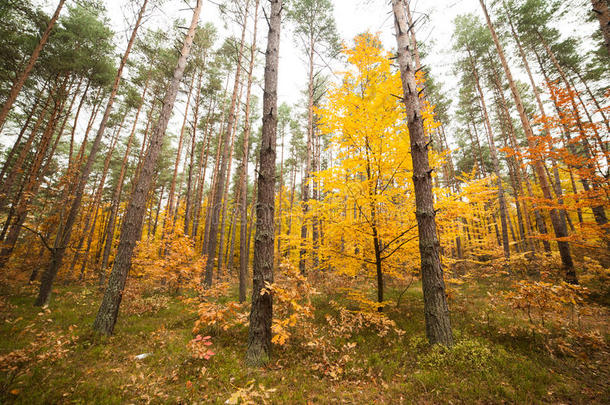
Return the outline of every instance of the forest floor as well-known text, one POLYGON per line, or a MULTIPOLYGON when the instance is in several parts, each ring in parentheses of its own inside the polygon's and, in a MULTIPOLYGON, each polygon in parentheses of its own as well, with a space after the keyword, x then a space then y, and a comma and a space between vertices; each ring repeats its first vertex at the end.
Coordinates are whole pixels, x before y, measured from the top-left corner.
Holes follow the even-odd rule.
MULTIPOLYGON (((320 350, 316 344, 289 344, 274 347, 273 360, 267 367, 259 369, 244 367, 243 360, 247 338, 247 327, 211 330, 213 356, 208 360, 192 358, 187 345, 193 337, 192 328, 198 314, 178 296, 167 295, 124 298, 114 336, 106 338, 92 334, 91 327, 102 294, 93 286, 65 285, 56 288, 49 308, 32 307, 36 286, 0 290, 0 403, 220 403, 355 403, 606 403, 610 397, 610 357, 608 353, 608 307, 602 306, 586 320, 600 330, 602 342, 563 354, 549 343, 550 338, 526 327, 527 319, 513 311, 496 309, 489 303, 507 284, 501 280, 454 285, 450 301, 456 344, 453 349, 431 348, 426 344, 421 287, 414 283, 401 298, 399 306, 389 305, 385 311, 401 330, 401 334, 380 334, 365 327, 355 328, 348 339, 345 335, 329 337, 332 350, 320 350), (139 361, 135 355, 151 353, 139 361)), ((312 323, 322 325, 337 311, 330 300, 342 300, 337 296, 317 295, 314 300, 315 313, 312 323)), ((389 295, 396 300, 401 291, 390 288, 389 295)), ((569 346, 568 339, 558 345, 569 346)))

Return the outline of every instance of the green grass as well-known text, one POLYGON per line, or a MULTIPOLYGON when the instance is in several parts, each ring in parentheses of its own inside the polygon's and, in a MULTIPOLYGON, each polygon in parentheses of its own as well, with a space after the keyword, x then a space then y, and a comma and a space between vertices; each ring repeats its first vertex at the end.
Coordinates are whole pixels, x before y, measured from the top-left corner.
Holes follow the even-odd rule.
MULTIPOLYGON (((145 299, 165 302, 158 311, 138 312, 125 303, 112 337, 101 337, 91 332, 91 326, 102 295, 93 287, 59 286, 47 311, 32 306, 36 291, 30 286, 14 292, 4 291, 0 297, 0 357, 20 349, 30 350, 26 360, 19 362, 16 371, 0 371, 0 403, 36 404, 41 403, 107 404, 122 403, 223 403, 235 392, 255 382, 256 392, 261 392, 260 386, 274 391, 267 393, 269 403, 602 403, 610 397, 608 386, 608 356, 584 359, 550 356, 540 341, 530 336, 507 336, 501 328, 522 319, 491 315, 493 323, 484 317, 488 286, 477 285, 460 288, 452 305, 452 319, 456 340, 455 348, 429 347, 425 341, 421 289, 413 285, 402 297, 400 307, 390 306, 385 311, 405 333, 401 337, 393 333, 380 338, 373 330, 362 329, 350 337, 330 338, 334 347, 340 348, 347 343, 356 343, 346 359, 338 360, 344 353, 330 354, 326 360, 315 348, 294 344, 274 348, 273 359, 267 368, 256 369, 245 367, 243 361, 247 336, 246 327, 225 331, 211 330, 215 355, 208 361, 191 359, 186 345, 193 336, 191 331, 196 314, 179 297, 151 295, 145 299), (320 363, 330 367, 341 364, 341 371, 336 377, 319 368, 320 363), (138 361, 133 357, 142 353, 153 353, 149 358, 138 361)), ((341 295, 318 296, 313 300, 316 308, 314 327, 325 330, 325 316, 336 312, 328 300, 347 303, 341 295)), ((396 298, 401 291, 389 290, 389 297, 396 298)))

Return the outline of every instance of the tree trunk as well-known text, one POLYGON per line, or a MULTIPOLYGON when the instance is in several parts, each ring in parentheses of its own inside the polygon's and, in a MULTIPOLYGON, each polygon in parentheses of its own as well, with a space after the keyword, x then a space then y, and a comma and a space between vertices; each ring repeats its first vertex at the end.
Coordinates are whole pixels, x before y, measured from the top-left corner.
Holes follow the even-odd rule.
POLYGON ((244 121, 244 139, 242 147, 242 161, 240 177, 240 188, 241 192, 240 197, 240 255, 239 278, 239 302, 242 303, 246 300, 246 289, 248 264, 249 246, 247 229, 248 189, 248 165, 250 145, 249 140, 251 131, 250 114, 250 104, 251 90, 253 78, 253 71, 255 63, 255 55, 257 40, 258 12, 260 0, 255 0, 255 9, 252 42, 250 49, 250 55, 246 95, 246 101, 244 121))
MULTIPOLYGON (((23 224, 26 218, 30 204, 37 193, 46 171, 43 167, 43 163, 56 127, 58 118, 63 106, 63 102, 60 94, 64 92, 67 79, 64 80, 58 95, 55 99, 54 107, 50 118, 43 133, 40 141, 37 146, 32 165, 29 171, 29 178, 24 178, 24 182, 27 182, 21 194, 23 197, 14 203, 15 207, 13 217, 14 218, 0 252, 0 270, 4 267, 12 254, 23 224)), ((49 157, 49 162, 52 157, 54 150, 54 146, 49 157)), ((62 135, 58 134, 56 145, 61 136, 62 135)))
POLYGON ((305 171, 302 181, 302 201, 303 221, 301 227, 301 245, 299 267, 301 274, 306 274, 306 265, 307 255, 306 242, 308 230, 307 228, 309 220, 308 219, 309 205, 308 201, 310 192, 309 189, 310 175, 312 171, 313 137, 313 124, 314 126, 313 111, 314 83, 314 50, 313 39, 310 39, 309 59, 308 90, 307 131, 307 143, 305 171))
POLYGON ((191 235, 192 239, 196 239, 198 231, 202 205, 203 203, 203 189, 205 185, 205 180, 207 168, 209 151, 210 137, 211 130, 208 129, 210 118, 214 114, 216 105, 216 98, 214 98, 210 103, 203 132, 204 132, 204 137, 202 143, 202 147, 199 159, 197 185, 197 194, 194 209, 193 225, 191 235))
MULTIPOLYGON (((0 172, 0 184, 2 185, 0 188, 0 195, 4 195, 3 190, 5 186, 4 177, 11 164, 14 155, 21 144, 23 137, 36 113, 36 109, 37 110, 43 97, 44 90, 45 90, 50 80, 47 80, 33 103, 30 112, 27 117, 25 122, 22 126, 17 138, 13 146, 7 155, 0 172)), ((46 101, 44 105, 48 105, 49 97, 44 97, 46 101)), ((13 164, 13 170, 15 167, 13 164)))
POLYGON ((102 334, 108 335, 112 334, 116 322, 124 288, 131 265, 132 257, 136 242, 141 233, 146 204, 146 200, 150 190, 154 171, 168 124, 173 108, 192 44, 199 18, 202 0, 197 0, 192 20, 183 45, 173 76, 163 100, 160 116, 151 134, 150 146, 142 165, 142 170, 135 186, 123 220, 119 244, 114 264, 103 299, 93 326, 94 330, 102 334))
POLYGON ((191 194, 192 190, 193 174, 193 170, 195 155, 196 138, 199 115, 199 108, 201 89, 202 72, 198 73, 197 91, 195 101, 192 131, 190 158, 190 162, 188 170, 188 175, 186 197, 184 224, 184 234, 189 235, 189 227, 191 220, 192 198, 191 194))
POLYGON ((71 274, 79 257, 81 249, 85 239, 85 234, 88 230, 91 219, 91 215, 95 215, 94 220, 94 224, 92 227, 93 230, 97 218, 97 214, 101 200, 104 186, 110 163, 114 149, 118 141, 126 115, 126 112, 112 140, 105 158, 99 185, 95 190, 91 204, 91 208, 86 217, 85 223, 81 237, 70 268, 70 272, 71 274))
POLYGON ((260 167, 258 179, 258 198, 256 208, 257 217, 253 266, 253 286, 246 363, 251 366, 260 366, 266 364, 270 359, 271 352, 272 296, 270 291, 261 292, 267 283, 273 284, 274 244, 274 216, 276 145, 277 125, 277 86, 282 4, 282 0, 271 0, 264 80, 263 113, 263 124, 260 151, 260 167))
POLYGON ((475 83, 478 92, 484 118, 485 126, 488 136, 488 140, 493 167, 497 178, 498 199, 499 201, 502 236, 502 244, 505 258, 510 259, 510 251, 507 224, 507 209, 503 186, 494 138, 484 96, 480 83, 478 72, 472 55, 470 49, 468 49, 469 57, 474 75, 475 83))
MULTIPOLYGON (((53 87, 49 92, 44 104, 30 134, 23 145, 22 145, 13 165, 6 178, 0 185, 0 210, 4 209, 8 203, 10 191, 19 174, 21 174, 25 165, 25 161, 31 149, 32 144, 35 140, 39 130, 47 114, 50 101, 57 96, 56 92, 57 88, 53 87)), ((15 150, 18 146, 16 143, 12 150, 15 150)), ((54 108, 58 108, 56 104, 54 108)))
POLYGON ((284 144, 285 128, 282 128, 281 139, 281 145, 280 168, 279 180, 278 201, 279 201, 278 208, 278 232, 277 243, 276 266, 279 267, 281 256, 282 258, 281 252, 282 230, 283 202, 282 198, 283 194, 284 181, 283 177, 284 173, 284 144))
POLYGON ((413 178, 416 201, 416 215, 418 226, 422 284, 424 299, 424 306, 426 325, 426 334, 430 343, 452 346, 453 340, 442 269, 439 254, 440 245, 437 234, 434 209, 431 174, 432 170, 429 165, 428 144, 424 131, 420 104, 409 47, 408 28, 405 15, 404 4, 402 0, 391 0, 394 14, 399 65, 400 69, 404 101, 408 123, 413 167, 413 178))
MULTIPOLYGON (((218 234, 218 256, 217 260, 218 272, 218 276, 222 275, 223 265, 223 252, 225 240, 225 230, 228 202, 228 193, 230 185, 232 165, 234 153, 235 139, 239 119, 238 114, 236 111, 235 123, 232 135, 231 136, 229 154, 228 162, 226 172, 226 182, 224 186, 224 191, 221 206, 221 221, 218 234)), ((243 85, 241 82, 240 85, 239 94, 237 100, 237 105, 241 104, 243 85)))
MULTIPOLYGON (((171 227, 175 220, 173 213, 175 205, 175 196, 176 182, 179 166, 181 159, 181 154, 183 145, 184 135, 186 127, 188 115, 192 92, 195 80, 195 75, 193 75, 190 82, 186 105, 185 107, 183 120, 180 132, 173 173, 168 196, 168 200, 163 221, 162 234, 162 239, 165 239, 166 233, 168 228, 171 227), (168 224, 168 220, 172 222, 168 224)), ((162 251, 163 256, 168 246, 166 246, 162 251)))
POLYGON ((149 82, 149 78, 147 78, 141 98, 142 101, 138 107, 127 143, 125 152, 122 160, 120 172, 117 181, 116 187, 113 191, 111 202, 110 214, 107 223, 105 241, 100 269, 99 280, 99 285, 102 286, 105 282, 105 275, 111 251, 114 238, 114 232, 116 225, 116 220, 118 213, 126 170, 133 140, 135 136, 139 116, 145 100, 149 82))

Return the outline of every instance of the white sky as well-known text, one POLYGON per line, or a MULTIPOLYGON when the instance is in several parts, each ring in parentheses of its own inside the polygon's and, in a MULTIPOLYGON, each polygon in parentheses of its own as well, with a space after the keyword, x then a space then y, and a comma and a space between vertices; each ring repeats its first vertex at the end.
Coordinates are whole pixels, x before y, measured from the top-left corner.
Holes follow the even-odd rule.
MULTIPOLYGON (((425 42, 429 50, 428 57, 422 62, 430 67, 432 73, 438 81, 442 83, 449 99, 457 95, 458 79, 452 72, 452 66, 455 60, 455 52, 451 50, 452 42, 453 20, 457 15, 473 12, 484 20, 478 0, 410 0, 414 19, 421 18, 421 23, 416 25, 416 34, 418 41, 425 42)), ((395 48, 394 28, 389 0, 334 0, 334 14, 337 27, 342 40, 350 43, 354 36, 365 31, 379 32, 386 49, 395 48)), ((293 38, 291 23, 283 23, 280 50, 279 83, 279 102, 294 104, 302 101, 301 93, 306 87, 307 67, 301 50, 293 38)), ((185 0, 166 0, 161 12, 157 11, 147 26, 170 26, 172 18, 180 17, 190 22, 190 10, 186 9, 185 0)), ((568 21, 559 27, 564 35, 582 34, 597 28, 593 24, 581 25, 574 23, 587 11, 578 3, 582 0, 565 0, 565 7, 576 11, 567 17, 568 21)), ((219 16, 218 9, 214 2, 204 0, 200 23, 211 22, 219 29, 219 36, 223 38, 230 34, 238 36, 240 32, 236 24, 225 25, 219 16)), ((125 29, 126 0, 105 0, 115 31, 119 32, 125 29)), ((266 44, 266 23, 262 18, 259 22, 258 47, 264 51, 266 44)), ((525 74, 515 68, 514 74, 523 81, 527 81, 525 74)), ((262 79, 263 61, 262 56, 256 74, 262 79)), ((179 121, 179 113, 175 110, 173 124, 179 121)), ((336 63, 331 62, 332 69, 341 70, 340 66, 336 63)), ((128 32, 122 36, 123 42, 127 41, 128 32)), ((267 1, 261 0, 261 5, 266 5, 267 1)), ((255 90, 261 95, 260 88, 255 90)), ((186 0, 193 4, 195 0, 186 0)), ((328 75, 331 69, 326 69, 328 75)), ((176 108, 180 111, 179 103, 176 108)))

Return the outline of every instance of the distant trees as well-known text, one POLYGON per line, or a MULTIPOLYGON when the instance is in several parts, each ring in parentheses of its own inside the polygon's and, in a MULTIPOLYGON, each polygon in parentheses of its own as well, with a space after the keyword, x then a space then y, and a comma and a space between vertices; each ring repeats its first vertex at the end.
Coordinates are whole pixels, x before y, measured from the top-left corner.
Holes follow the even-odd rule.
POLYGON ((72 230, 75 224, 89 176, 101 144, 102 138, 105 132, 107 123, 110 116, 121 79, 123 70, 126 64, 137 34, 138 29, 142 21, 148 0, 143 0, 131 36, 124 54, 119 65, 106 105, 100 124, 85 163, 79 172, 76 178, 76 186, 71 194, 73 194, 73 198, 69 205, 70 207, 65 222, 59 226, 52 252, 52 255, 49 266, 43 274, 40 289, 35 305, 40 306, 44 305, 48 302, 53 282, 62 263, 64 255, 70 241, 72 230))
MULTIPOLYGON (((333 57, 338 51, 338 36, 333 15, 333 6, 329 0, 305 0, 297 2, 290 3, 288 16, 296 25, 295 35, 298 39, 298 43, 306 57, 308 69, 307 83, 307 152, 305 158, 304 178, 302 180, 302 204, 303 218, 301 228, 301 243, 299 267, 302 273, 305 273, 307 254, 306 241, 308 233, 309 214, 310 208, 308 202, 311 193, 314 200, 318 199, 318 184, 314 181, 310 192, 311 173, 319 169, 318 155, 319 141, 315 136, 315 130, 317 125, 315 121, 314 110, 315 83, 320 72, 316 68, 316 60, 328 56, 333 57)), ((313 268, 318 268, 319 222, 315 215, 311 220, 313 248, 313 268)))
POLYGON ((60 0, 56 8, 54 13, 49 21, 45 30, 29 58, 27 63, 24 68, 15 79, 8 95, 7 99, 4 103, 0 112, 0 131, 2 130, 8 114, 20 91, 33 68, 41 52, 47 41, 65 3, 65 0, 60 0))

